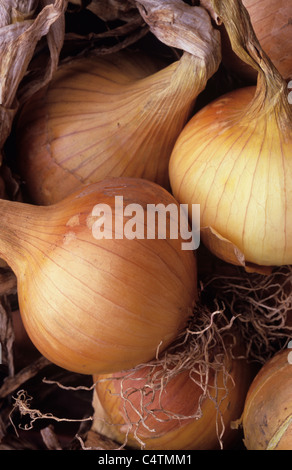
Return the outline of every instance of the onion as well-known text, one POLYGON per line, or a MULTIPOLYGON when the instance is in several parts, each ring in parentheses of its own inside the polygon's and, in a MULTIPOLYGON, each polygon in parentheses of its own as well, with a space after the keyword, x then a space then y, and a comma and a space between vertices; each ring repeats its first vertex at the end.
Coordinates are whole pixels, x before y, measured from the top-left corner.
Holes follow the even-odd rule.
POLYGON ((162 15, 169 15, 169 7, 152 12, 151 5, 147 5, 148 15, 144 14, 146 19, 155 29, 165 42, 184 47, 182 57, 169 65, 162 68, 161 63, 149 58, 144 52, 122 51, 102 57, 89 56, 76 58, 62 65, 47 88, 36 95, 26 104, 19 115, 16 136, 19 171, 32 203, 45 205, 57 202, 83 184, 96 182, 108 176, 140 177, 156 182, 169 190, 168 165, 170 154, 176 139, 192 110, 197 96, 205 87, 208 79, 217 69, 221 60, 219 32, 213 29, 208 13, 203 8, 174 3, 171 13, 175 21, 171 22, 162 15), (181 41, 179 28, 188 33, 181 41))
POLYGON ((242 424, 244 432, 244 441, 245 445, 248 450, 292 450, 292 401, 291 397, 292 381, 292 367, 291 350, 286 349, 279 352, 273 357, 265 363, 254 379, 251 385, 247 395, 242 418, 242 424))
POLYGON ((177 237, 171 236, 170 223, 166 223, 165 236, 158 238, 159 232, 151 239, 142 238, 134 233, 146 229, 147 217, 147 204, 161 204, 165 207, 172 203, 176 209, 179 205, 168 192, 154 183, 143 179, 114 178, 86 186, 55 205, 40 206, 1 200, 0 245, 0 255, 13 269, 17 278, 19 306, 24 326, 31 340, 39 351, 52 362, 66 369, 85 374, 106 373, 122 370, 151 359, 156 355, 158 348, 162 350, 169 345, 186 326, 197 298, 197 277, 195 251, 182 249, 183 239, 179 232, 177 237), (123 198, 128 212, 127 216, 117 208, 116 197, 123 198), (103 220, 104 238, 98 236, 97 229, 103 220), (126 235, 126 226, 130 234, 129 224, 138 226, 132 230, 133 239, 126 235), (108 223, 112 221, 113 213, 117 223, 111 231, 108 223), (130 212, 139 206, 140 211, 133 219, 130 212), (99 206, 105 214, 94 211, 99 206), (120 224, 125 233, 119 229, 120 224))
POLYGON ((218 8, 218 14, 228 30, 235 52, 258 70, 259 76, 257 86, 238 89, 219 98, 202 109, 189 121, 178 138, 171 156, 169 169, 171 185, 174 195, 179 202, 190 204, 196 203, 201 205, 201 233, 203 242, 216 255, 226 261, 243 266, 247 269, 260 271, 273 266, 292 264, 292 164, 291 156, 292 144, 292 111, 288 101, 288 94, 286 84, 260 46, 255 36, 246 10, 240 1, 223 0, 218 8))
POLYGON ((292 78, 292 60, 291 49, 292 27, 292 3, 285 0, 259 0, 255 2, 254 0, 242 0, 250 15, 252 24, 256 34, 263 49, 270 58, 282 76, 286 79, 292 78))
MULTIPOLYGON (((209 367, 203 360, 194 362, 191 368, 187 366, 189 357, 182 351, 176 356, 172 366, 165 367, 163 357, 158 361, 139 366, 132 370, 114 374, 92 377, 96 385, 93 402, 95 412, 92 430, 104 435, 129 448, 143 448, 150 450, 213 450, 232 447, 240 436, 239 432, 231 428, 231 422, 241 416, 248 387, 251 380, 251 371, 247 361, 237 358, 232 359, 230 350, 219 350, 217 352, 217 360, 209 367), (181 368, 177 365, 181 362, 181 368)), ((212 346, 209 345, 209 356, 212 356, 212 346)))
MULTIPOLYGON (((290 51, 291 47, 292 27, 291 16, 292 18, 292 3, 285 0, 241 0, 250 15, 251 23, 261 46, 265 52, 270 58, 277 69, 284 79, 288 80, 292 78, 292 57, 290 51)), ((257 77, 257 71, 233 52, 226 29, 214 11, 211 0, 201 0, 201 3, 210 13, 219 26, 222 40, 222 62, 227 69, 248 83, 255 84, 257 77)))

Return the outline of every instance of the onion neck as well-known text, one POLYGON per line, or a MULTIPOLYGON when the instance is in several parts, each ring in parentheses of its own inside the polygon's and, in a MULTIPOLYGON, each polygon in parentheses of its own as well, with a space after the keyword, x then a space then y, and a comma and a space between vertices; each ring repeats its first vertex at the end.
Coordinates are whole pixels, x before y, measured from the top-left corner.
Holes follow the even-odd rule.
POLYGON ((146 95, 146 109, 155 109, 157 118, 161 120, 164 113, 171 111, 170 115, 173 120, 174 115, 179 117, 179 112, 189 111, 193 106, 198 95, 205 89, 208 79, 212 76, 219 64, 215 59, 207 66, 204 61, 185 51, 180 59, 162 70, 144 79, 140 80, 137 86, 147 90, 146 95))
POLYGON ((34 220, 39 219, 40 208, 17 202, 6 200, 0 200, 0 211, 1 215, 0 224, 0 257, 5 260, 18 277, 25 269, 26 264, 35 250, 36 242, 36 237, 33 236, 33 230, 34 220))

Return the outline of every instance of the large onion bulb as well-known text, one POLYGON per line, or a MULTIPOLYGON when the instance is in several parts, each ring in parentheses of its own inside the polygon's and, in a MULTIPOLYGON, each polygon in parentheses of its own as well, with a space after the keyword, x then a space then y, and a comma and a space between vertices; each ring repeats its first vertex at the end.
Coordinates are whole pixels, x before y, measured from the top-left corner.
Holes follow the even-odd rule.
POLYGON ((236 90, 216 100, 197 113, 187 124, 177 140, 170 161, 170 179, 173 192, 179 202, 191 204, 198 203, 201 207, 201 228, 202 238, 208 248, 226 261, 260 270, 260 266, 292 264, 292 111, 288 101, 288 91, 284 81, 268 58, 261 50, 251 28, 246 10, 238 4, 237 14, 246 20, 235 22, 234 16, 228 17, 234 11, 227 8, 230 2, 227 0, 220 3, 222 9, 221 13, 237 51, 259 70, 259 78, 257 87, 249 87, 236 90), (248 31, 249 45, 244 48, 240 43, 248 31))
POLYGON ((159 363, 141 366, 131 371, 93 377, 96 385, 93 403, 95 412, 92 430, 100 433, 130 448, 153 450, 211 450, 232 448, 240 436, 238 430, 232 429, 232 422, 241 416, 247 391, 251 378, 251 370, 249 364, 243 359, 231 358, 230 351, 223 353, 222 363, 208 370, 198 363, 191 371, 183 368, 171 377, 170 370, 165 371, 159 363))
POLYGON ((291 397, 292 381, 292 356, 291 349, 285 349, 277 353, 277 354, 265 363, 253 381, 248 392, 242 417, 242 423, 244 434, 244 441, 245 445, 248 450, 292 450, 292 401, 291 397))

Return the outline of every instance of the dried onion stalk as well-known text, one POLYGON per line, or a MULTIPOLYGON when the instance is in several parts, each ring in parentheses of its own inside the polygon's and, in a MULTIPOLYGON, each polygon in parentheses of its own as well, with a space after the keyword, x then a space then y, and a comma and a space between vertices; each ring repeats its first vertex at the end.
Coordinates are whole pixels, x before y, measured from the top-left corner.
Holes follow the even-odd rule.
POLYGON ((22 98, 29 96, 50 80, 57 66, 64 36, 64 12, 66 4, 66 0, 57 0, 53 3, 48 0, 42 1, 42 6, 36 14, 39 1, 8 0, 0 5, 0 78, 0 149, 2 150, 4 144, 11 131, 12 123, 18 107, 18 99, 17 92, 21 81, 26 74, 29 63, 33 56, 37 44, 42 37, 46 36, 50 52, 50 59, 46 67, 42 69, 41 76, 22 91, 22 98))
MULTIPOLYGON (((292 78, 292 60, 291 49, 292 27, 292 3, 285 0, 259 0, 255 2, 254 0, 243 0, 243 4, 248 10, 254 30, 263 49, 270 58, 284 79, 288 80, 292 78)), ((225 49, 223 53, 224 59, 224 63, 229 69, 238 74, 245 79, 255 81, 257 76, 256 71, 238 58, 226 45, 225 49)))
POLYGON ((291 349, 285 349, 278 352, 268 361, 263 366, 253 381, 248 392, 242 417, 236 425, 242 424, 244 435, 244 441, 245 445, 248 450, 292 450, 292 402, 291 398, 292 376, 292 362, 291 349))
POLYGON ((125 369, 154 358, 158 347, 164 350, 186 326, 197 298, 197 273, 195 252, 182 249, 182 234, 174 238, 169 223, 165 228, 165 236, 159 237, 159 227, 155 224, 155 237, 147 238, 147 205, 163 204, 166 208, 170 203, 179 206, 170 193, 153 182, 131 178, 114 178, 91 185, 87 185, 57 204, 48 206, 37 206, 11 201, 0 200, 1 217, 0 226, 0 254, 14 271, 17 278, 19 308, 25 328, 34 345, 47 358, 61 367, 84 374, 103 373, 125 369), (132 223, 132 216, 124 214, 124 205, 137 204, 141 209, 135 220, 139 231, 143 230, 143 237, 133 233, 133 238, 121 233, 128 222, 132 223), (105 231, 110 223, 109 236, 101 237, 94 235, 94 224, 104 217, 93 211, 97 204, 107 205, 105 231), (123 198, 120 210, 116 207, 116 196, 123 198))
POLYGON ((253 376, 252 368, 245 359, 244 349, 241 344, 240 335, 233 323, 234 318, 230 321, 225 315, 223 309, 212 310, 200 302, 195 308, 194 315, 186 331, 179 335, 177 341, 155 360, 138 366, 131 370, 109 375, 94 376, 96 387, 93 400, 93 406, 95 411, 92 430, 107 436, 129 448, 144 448, 148 450, 210 450, 232 448, 241 436, 239 432, 231 429, 231 422, 240 417, 248 387, 253 376))

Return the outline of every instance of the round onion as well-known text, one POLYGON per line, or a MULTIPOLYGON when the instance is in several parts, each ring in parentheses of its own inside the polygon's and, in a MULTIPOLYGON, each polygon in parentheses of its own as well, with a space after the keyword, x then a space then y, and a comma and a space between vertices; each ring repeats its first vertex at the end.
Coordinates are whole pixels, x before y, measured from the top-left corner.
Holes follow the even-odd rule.
MULTIPOLYGON (((291 48, 292 26, 291 17, 292 19, 292 3, 285 0, 241 0, 249 13, 254 30, 263 49, 270 58, 284 79, 292 79, 292 61, 291 48)), ((222 40, 222 59, 225 66, 234 73, 241 77, 241 78, 250 82, 255 82, 257 77, 257 72, 250 66, 241 60, 232 50, 228 36, 224 27, 221 28, 222 40)))

